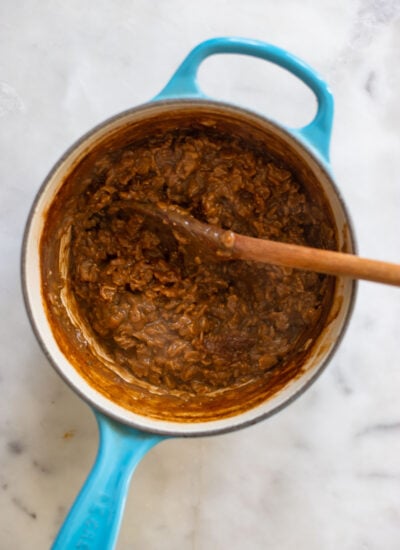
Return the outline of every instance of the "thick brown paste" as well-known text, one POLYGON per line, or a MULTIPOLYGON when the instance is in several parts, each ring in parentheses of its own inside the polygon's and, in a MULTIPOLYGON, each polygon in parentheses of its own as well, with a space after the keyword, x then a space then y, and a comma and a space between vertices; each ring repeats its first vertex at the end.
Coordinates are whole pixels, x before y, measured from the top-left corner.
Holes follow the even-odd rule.
POLYGON ((313 273, 241 261, 211 262, 194 254, 190 248, 177 241, 167 226, 121 205, 113 208, 117 202, 135 200, 179 205, 199 220, 251 236, 332 249, 337 247, 330 214, 321 200, 316 201, 295 174, 265 149, 234 135, 199 126, 171 130, 124 146, 97 159, 90 173, 82 181, 82 191, 68 213, 72 222, 69 277, 80 315, 109 357, 136 379, 163 390, 180 392, 190 395, 204 395, 259 379, 264 381, 286 366, 311 336, 317 335, 331 303, 334 282, 332 278, 313 273))
POLYGON ((337 291, 335 278, 264 264, 234 260, 214 261, 175 236, 165 224, 132 208, 135 203, 162 203, 185 211, 198 220, 247 235, 331 249, 339 248, 334 218, 321 186, 328 177, 317 162, 290 137, 272 124, 228 106, 202 102, 161 103, 137 110, 106 126, 75 150, 77 156, 68 159, 69 172, 54 178, 58 191, 46 213, 40 245, 43 301, 51 329, 61 352, 79 373, 95 390, 133 413, 156 419, 180 422, 203 422, 230 417, 264 404, 314 366, 326 337, 324 329, 334 317, 337 291))

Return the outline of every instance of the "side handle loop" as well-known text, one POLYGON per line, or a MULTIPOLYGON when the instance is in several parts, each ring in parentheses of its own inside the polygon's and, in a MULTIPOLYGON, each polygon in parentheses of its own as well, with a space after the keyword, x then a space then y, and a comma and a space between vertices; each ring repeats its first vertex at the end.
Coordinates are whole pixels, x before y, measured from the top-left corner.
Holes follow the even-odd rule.
POLYGON ((316 96, 318 105, 317 112, 314 118, 307 126, 293 131, 293 133, 314 147, 328 160, 329 154, 329 146, 331 134, 333 117, 333 97, 325 81, 309 66, 298 58, 284 50, 273 45, 259 41, 242 38, 230 37, 221 37, 208 40, 201 43, 192 50, 181 64, 165 87, 153 100, 158 100, 176 98, 206 98, 198 84, 197 78, 199 66, 207 57, 217 54, 241 54, 256 57, 272 62, 294 74, 308 86, 316 96))

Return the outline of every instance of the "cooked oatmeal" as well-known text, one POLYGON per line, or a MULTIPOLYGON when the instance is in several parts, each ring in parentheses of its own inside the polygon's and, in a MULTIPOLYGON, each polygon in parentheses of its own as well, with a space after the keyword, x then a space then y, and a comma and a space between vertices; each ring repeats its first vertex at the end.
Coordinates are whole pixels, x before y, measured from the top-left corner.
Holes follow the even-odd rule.
POLYGON ((291 361, 296 352, 318 330, 332 297, 333 278, 313 273, 241 261, 211 262, 194 254, 165 225, 123 206, 124 201, 162 202, 177 205, 199 220, 247 235, 324 248, 335 248, 336 242, 329 215, 320 201, 315 201, 304 186, 289 169, 265 150, 237 136, 200 126, 173 130, 126 145, 99 158, 81 183, 82 191, 69 210, 72 226, 69 273, 71 290, 76 299, 80 315, 109 357, 136 379, 167 391, 177 391, 192 395, 203 395, 245 384, 250 381, 271 379, 291 361))

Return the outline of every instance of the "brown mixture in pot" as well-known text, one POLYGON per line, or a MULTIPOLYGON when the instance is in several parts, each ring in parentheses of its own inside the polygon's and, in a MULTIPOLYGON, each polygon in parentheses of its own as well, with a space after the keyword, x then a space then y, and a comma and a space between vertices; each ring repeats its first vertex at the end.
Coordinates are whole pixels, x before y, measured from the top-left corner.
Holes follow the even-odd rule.
POLYGON ((334 283, 333 278, 313 273, 240 261, 213 263, 192 254, 190 249, 177 242, 166 226, 124 207, 111 208, 116 201, 134 200, 177 204, 199 220, 252 236, 333 249, 337 246, 328 211, 310 196, 308 191, 289 169, 262 148, 258 148, 239 137, 204 127, 168 131, 114 151, 97 160, 90 175, 83 183, 84 190, 74 204, 70 257, 70 282, 81 316, 91 328, 97 340, 115 362, 137 379, 167 391, 178 390, 189 395, 202 395, 267 377, 279 371, 318 330, 331 303, 334 283))

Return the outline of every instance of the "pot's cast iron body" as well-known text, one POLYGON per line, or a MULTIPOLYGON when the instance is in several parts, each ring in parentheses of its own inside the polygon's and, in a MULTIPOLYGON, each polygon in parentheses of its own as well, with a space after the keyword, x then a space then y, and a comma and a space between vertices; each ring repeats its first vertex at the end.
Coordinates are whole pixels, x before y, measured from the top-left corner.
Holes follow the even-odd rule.
POLYGON ((29 316, 34 330, 49 360, 68 384, 94 408, 100 431, 100 445, 97 459, 52 548, 110 549, 114 547, 131 474, 142 456, 155 444, 166 437, 208 435, 226 432, 254 423, 280 410, 307 388, 318 376, 334 352, 348 322, 355 294, 355 283, 347 279, 337 279, 334 306, 326 321, 326 326, 314 344, 302 374, 265 402, 230 417, 217 418, 210 421, 178 422, 174 419, 160 420, 127 410, 112 401, 87 383, 61 351, 54 336, 43 304, 40 263, 40 242, 48 209, 66 177, 93 147, 127 127, 147 121, 174 116, 184 117, 186 113, 225 117, 240 127, 246 125, 266 135, 272 147, 290 152, 317 181, 329 202, 335 221, 340 250, 354 253, 354 240, 348 215, 331 176, 329 161, 329 145, 333 114, 333 99, 324 81, 308 66, 292 55, 274 46, 256 41, 238 38, 216 38, 199 44, 186 58, 165 88, 149 103, 130 110, 104 122, 82 138, 67 151, 50 173, 38 193, 28 220, 23 244, 22 267, 23 289, 29 316), (197 85, 197 73, 200 63, 208 56, 219 53, 242 54, 258 57, 277 64, 300 78, 315 94, 318 104, 316 116, 309 125, 300 129, 288 129, 250 111, 206 98, 197 85))

